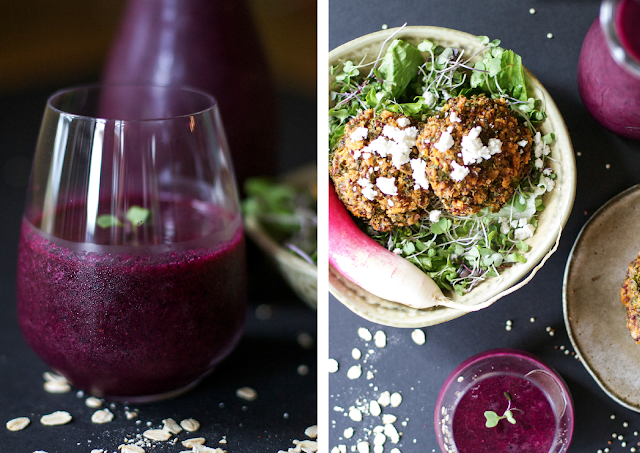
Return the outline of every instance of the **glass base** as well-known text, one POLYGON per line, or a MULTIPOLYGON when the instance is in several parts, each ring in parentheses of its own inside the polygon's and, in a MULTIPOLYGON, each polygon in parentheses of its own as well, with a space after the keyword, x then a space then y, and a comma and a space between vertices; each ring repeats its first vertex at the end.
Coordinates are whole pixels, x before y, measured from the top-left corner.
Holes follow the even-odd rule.
POLYGON ((126 403, 148 403, 175 398, 189 391, 198 385, 209 373, 206 374, 195 381, 187 385, 177 389, 157 394, 137 396, 123 396, 101 395, 92 395, 94 396, 105 399, 110 401, 126 403))

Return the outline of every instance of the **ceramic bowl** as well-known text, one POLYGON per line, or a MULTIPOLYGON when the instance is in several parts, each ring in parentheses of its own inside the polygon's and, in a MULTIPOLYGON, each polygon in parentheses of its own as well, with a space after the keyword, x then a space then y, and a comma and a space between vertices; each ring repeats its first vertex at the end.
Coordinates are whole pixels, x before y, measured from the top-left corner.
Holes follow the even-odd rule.
MULTIPOLYGON (((527 262, 517 264, 501 272, 500 276, 489 278, 468 293, 460 296, 454 292, 445 293, 450 299, 470 306, 477 305, 487 306, 529 282, 557 247, 561 232, 569 216, 575 196, 576 182, 575 160, 571 140, 562 116, 553 100, 545 88, 526 68, 525 74, 529 95, 542 100, 547 117, 539 128, 543 134, 554 132, 556 140, 551 146, 551 166, 557 175, 556 188, 542 197, 546 208, 539 214, 537 232, 526 241, 530 246, 530 251, 525 254, 527 262)), ((329 269, 329 288, 331 293, 348 308, 364 318, 379 324, 397 327, 423 327, 451 320, 463 315, 468 312, 439 306, 426 309, 415 309, 374 296, 339 274, 333 267, 329 269)), ((437 27, 415 26, 399 29, 390 29, 363 36, 334 49, 329 55, 329 65, 335 65, 346 60, 357 61, 372 61, 378 56, 381 48, 392 42, 391 35, 416 45, 425 38, 443 46, 451 46, 463 49, 467 55, 472 55, 483 47, 476 36, 459 31, 437 27)), ((334 81, 334 76, 329 76, 329 91, 334 81)))
MULTIPOLYGON (((271 237, 262 226, 257 218, 249 215, 244 217, 244 222, 246 233, 271 260, 275 265, 285 280, 297 295, 311 308, 316 309, 317 305, 317 266, 312 265, 297 255, 284 248, 271 237)), ((317 178, 317 168, 314 164, 300 169, 284 176, 281 180, 303 190, 308 187, 310 182, 315 182, 317 178)))

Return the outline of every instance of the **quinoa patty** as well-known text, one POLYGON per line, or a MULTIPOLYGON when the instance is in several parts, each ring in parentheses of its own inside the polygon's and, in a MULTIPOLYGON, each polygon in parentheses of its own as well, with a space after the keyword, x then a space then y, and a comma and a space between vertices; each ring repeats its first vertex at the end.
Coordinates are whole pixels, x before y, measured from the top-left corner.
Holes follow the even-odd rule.
POLYGON ((457 215, 472 215, 487 206, 495 213, 512 197, 523 177, 529 173, 533 140, 529 130, 509 107, 504 99, 491 99, 484 96, 460 97, 449 99, 437 115, 429 118, 420 131, 416 144, 420 152, 420 157, 428 161, 426 171, 433 190, 448 211, 457 215))
POLYGON ((418 151, 415 147, 415 138, 419 130, 407 116, 384 111, 377 115, 370 108, 348 122, 343 137, 334 150, 330 167, 330 174, 339 197, 353 215, 367 220, 370 226, 379 231, 387 231, 393 228, 412 225, 425 215, 432 195, 425 173, 426 162, 418 160, 418 151))
POLYGON ((621 303, 625 306, 627 313, 627 327, 634 341, 640 345, 640 293, 639 289, 640 277, 640 254, 636 259, 629 264, 627 275, 621 289, 621 303))

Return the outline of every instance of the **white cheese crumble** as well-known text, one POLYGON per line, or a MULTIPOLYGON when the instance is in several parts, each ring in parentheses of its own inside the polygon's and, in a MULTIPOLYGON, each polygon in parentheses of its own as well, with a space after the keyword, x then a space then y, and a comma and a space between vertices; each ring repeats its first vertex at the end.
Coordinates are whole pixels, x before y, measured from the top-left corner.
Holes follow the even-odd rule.
POLYGON ((455 181, 461 181, 469 174, 469 170, 468 167, 460 165, 456 162, 452 160, 451 165, 453 167, 453 171, 450 173, 450 177, 455 181))
POLYGON ((538 187, 543 188, 548 192, 552 191, 554 189, 555 185, 555 181, 552 179, 546 176, 544 176, 544 172, 543 171, 543 176, 541 176, 538 184, 538 187))
POLYGON ((449 126, 446 131, 442 133, 438 141, 434 146, 437 149, 441 152, 444 152, 448 150, 453 146, 455 142, 451 134, 453 130, 453 126, 449 126))
POLYGON ((376 185, 380 190, 383 193, 387 195, 394 196, 398 194, 398 190, 395 184, 395 177, 388 178, 384 177, 377 177, 376 180, 376 185))
POLYGON ((393 127, 389 125, 384 125, 382 134, 366 146, 362 148, 362 152, 374 152, 384 158, 391 154, 393 165, 399 169, 403 165, 409 162, 409 157, 411 150, 415 143, 418 132, 417 127, 407 127, 403 129, 393 127))
POLYGON ((431 92, 429 91, 425 91, 423 95, 424 101, 425 99, 425 104, 430 108, 432 108, 436 104, 437 100, 436 96, 431 92))
POLYGON ((365 127, 359 127, 352 131, 350 135, 351 140, 354 141, 361 141, 367 138, 368 136, 368 129, 365 127))
POLYGON ((361 192, 364 197, 371 201, 374 200, 378 193, 373 187, 373 183, 371 183, 368 179, 364 178, 360 178, 357 182, 362 188, 361 192))
POLYGON ((482 126, 476 126, 470 130, 468 134, 462 137, 461 142, 463 163, 466 165, 482 162, 481 161, 490 159, 493 155, 501 152, 502 142, 498 139, 493 138, 489 139, 487 146, 484 145, 479 137, 482 130, 482 126))
POLYGON ((461 120, 455 111, 452 111, 450 115, 450 122, 461 122, 461 120))
POLYGON ((405 117, 402 117, 397 119, 397 124, 401 127, 406 127, 410 125, 410 121, 409 119, 405 117))
POLYGON ((529 142, 525 139, 522 140, 516 143, 521 147, 525 147, 528 143, 529 142))
POLYGON ((426 191, 429 187, 429 182, 426 176, 426 170, 427 162, 422 159, 416 158, 410 160, 410 165, 412 169, 412 176, 417 185, 426 191))
POLYGON ((429 214, 429 220, 434 223, 438 222, 440 219, 442 212, 441 210, 431 210, 429 214))
POLYGON ((535 231, 535 227, 531 224, 527 224, 514 230, 514 239, 519 240, 524 240, 528 238, 532 237, 535 231))

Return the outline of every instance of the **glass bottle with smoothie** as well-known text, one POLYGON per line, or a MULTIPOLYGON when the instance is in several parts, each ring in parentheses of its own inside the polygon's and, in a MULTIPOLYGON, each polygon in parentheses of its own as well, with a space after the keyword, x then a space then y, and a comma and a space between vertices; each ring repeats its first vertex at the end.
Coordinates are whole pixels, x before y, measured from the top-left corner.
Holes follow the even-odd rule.
POLYGON ((573 429, 573 407, 571 397, 565 383, 557 373, 526 352, 508 349, 496 349, 479 354, 468 359, 458 366, 445 381, 436 402, 435 419, 436 436, 443 453, 563 453, 568 449, 573 429))
POLYGON ((74 89, 55 93, 47 103, 35 155, 20 239, 17 278, 18 320, 27 342, 44 361, 74 385, 94 395, 130 401, 147 401, 172 396, 193 386, 230 352, 240 337, 246 311, 246 286, 244 242, 234 175, 215 100, 205 93, 177 88, 117 86, 74 89))
POLYGON ((604 0, 601 6, 599 18, 593 23, 584 40, 578 64, 578 88, 584 104, 595 119, 612 132, 624 137, 640 140, 640 65, 640 34, 637 27, 640 22, 640 0, 604 0))

